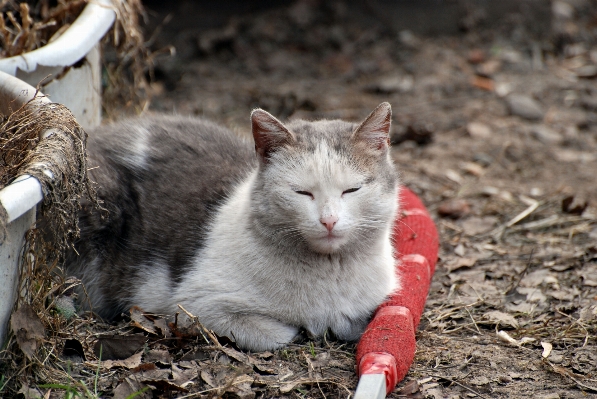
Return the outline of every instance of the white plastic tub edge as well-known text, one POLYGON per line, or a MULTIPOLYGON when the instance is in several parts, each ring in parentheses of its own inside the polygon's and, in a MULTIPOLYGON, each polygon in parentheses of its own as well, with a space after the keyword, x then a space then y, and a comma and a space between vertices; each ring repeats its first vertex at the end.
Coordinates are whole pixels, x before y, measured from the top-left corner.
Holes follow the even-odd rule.
POLYGON ((42 47, 22 55, 0 59, 0 70, 18 78, 35 87, 51 74, 49 83, 44 83, 41 89, 52 101, 63 104, 70 109, 81 126, 86 129, 99 125, 101 121, 101 70, 99 42, 113 24, 116 16, 112 0, 92 0, 67 30, 57 39, 42 47), (64 69, 72 66, 83 60, 80 66, 71 68, 63 74, 64 69))

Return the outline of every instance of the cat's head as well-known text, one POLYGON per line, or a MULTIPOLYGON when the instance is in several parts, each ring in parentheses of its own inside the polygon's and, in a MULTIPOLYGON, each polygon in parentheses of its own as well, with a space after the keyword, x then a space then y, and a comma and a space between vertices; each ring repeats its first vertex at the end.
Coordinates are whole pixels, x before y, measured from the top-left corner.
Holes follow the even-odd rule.
POLYGON ((313 251, 326 254, 336 253, 346 248, 355 248, 373 244, 389 227, 396 213, 398 180, 389 152, 389 133, 391 121, 391 105, 383 102, 359 125, 338 120, 324 120, 312 122, 296 120, 285 125, 267 112, 260 109, 254 110, 251 116, 256 153, 259 160, 259 169, 252 196, 253 216, 262 233, 270 236, 274 241, 284 245, 306 246, 313 251))

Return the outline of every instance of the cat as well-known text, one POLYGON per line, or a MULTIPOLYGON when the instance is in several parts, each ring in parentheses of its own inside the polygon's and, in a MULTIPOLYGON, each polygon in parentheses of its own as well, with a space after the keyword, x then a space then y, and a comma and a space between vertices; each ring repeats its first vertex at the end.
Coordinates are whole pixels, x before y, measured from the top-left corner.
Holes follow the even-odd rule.
POLYGON ((107 212, 107 218, 89 203, 83 203, 79 219, 81 234, 65 264, 67 273, 81 278, 88 298, 80 300, 103 318, 112 319, 136 304, 146 311, 171 315, 179 311, 178 304, 197 316, 205 327, 236 342, 239 347, 254 351, 273 350, 291 342, 301 328, 318 337, 329 329, 338 339, 352 341, 359 339, 376 307, 391 293, 400 288, 391 239, 391 228, 398 211, 399 177, 390 157, 389 134, 391 119, 391 105, 383 102, 359 125, 339 120, 293 121, 284 124, 261 108, 250 113, 254 143, 206 120, 180 116, 144 116, 101 127, 89 132, 88 153, 91 179, 98 184, 98 196, 107 212))

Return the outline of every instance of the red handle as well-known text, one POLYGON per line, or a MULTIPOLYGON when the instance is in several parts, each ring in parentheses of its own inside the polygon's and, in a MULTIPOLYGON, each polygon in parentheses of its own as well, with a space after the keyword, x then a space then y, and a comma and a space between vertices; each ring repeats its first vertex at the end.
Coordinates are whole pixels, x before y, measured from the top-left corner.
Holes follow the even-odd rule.
POLYGON ((401 288, 379 307, 358 344, 356 357, 359 375, 368 374, 386 374, 386 390, 389 394, 398 382, 405 377, 414 358, 416 348, 415 331, 423 311, 428 291, 437 260, 439 241, 436 227, 419 198, 410 190, 403 188, 400 193, 401 213, 394 226, 394 244, 398 260, 396 270, 400 278, 401 288))

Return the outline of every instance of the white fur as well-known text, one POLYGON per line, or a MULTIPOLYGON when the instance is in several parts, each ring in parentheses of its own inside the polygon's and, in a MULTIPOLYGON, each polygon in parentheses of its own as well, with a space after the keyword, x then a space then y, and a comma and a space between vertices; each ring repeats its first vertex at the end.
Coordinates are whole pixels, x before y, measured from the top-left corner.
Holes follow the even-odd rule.
POLYGON ((126 151, 122 155, 122 159, 125 163, 130 164, 133 168, 144 169, 147 163, 147 158, 150 153, 151 149, 149 145, 150 133, 145 127, 137 126, 129 137, 130 141, 125 143, 126 151))
POLYGON ((392 222, 396 212, 396 191, 363 185, 365 177, 323 144, 316 151, 292 162, 272 162, 273 166, 264 171, 266 181, 274 182, 267 195, 274 196, 277 208, 271 212, 288 218, 289 225, 297 225, 291 233, 303 237, 312 249, 301 257, 289 251, 280 251, 256 237, 251 218, 251 194, 257 178, 257 170, 236 187, 228 200, 215 215, 205 246, 195 257, 194 265, 171 295, 161 292, 150 295, 157 285, 167 287, 168 276, 153 272, 148 282, 141 285, 134 298, 148 311, 173 314, 180 304, 197 316, 204 325, 219 334, 235 339, 240 346, 252 350, 265 350, 277 348, 291 341, 301 326, 313 334, 322 335, 329 327, 340 339, 355 340, 360 336, 373 310, 399 285, 395 273, 395 262, 390 238, 392 222), (385 211, 378 239, 365 246, 358 242, 360 224, 367 224, 360 213, 365 201, 378 202, 385 211), (330 240, 326 227, 320 222, 321 216, 335 214, 339 219, 333 231, 338 237, 330 240), (362 185, 361 189, 353 193, 343 194, 345 190, 362 185), (296 190, 310 191, 313 197, 297 194, 296 190), (358 251, 349 251, 352 246, 360 246, 358 251))

